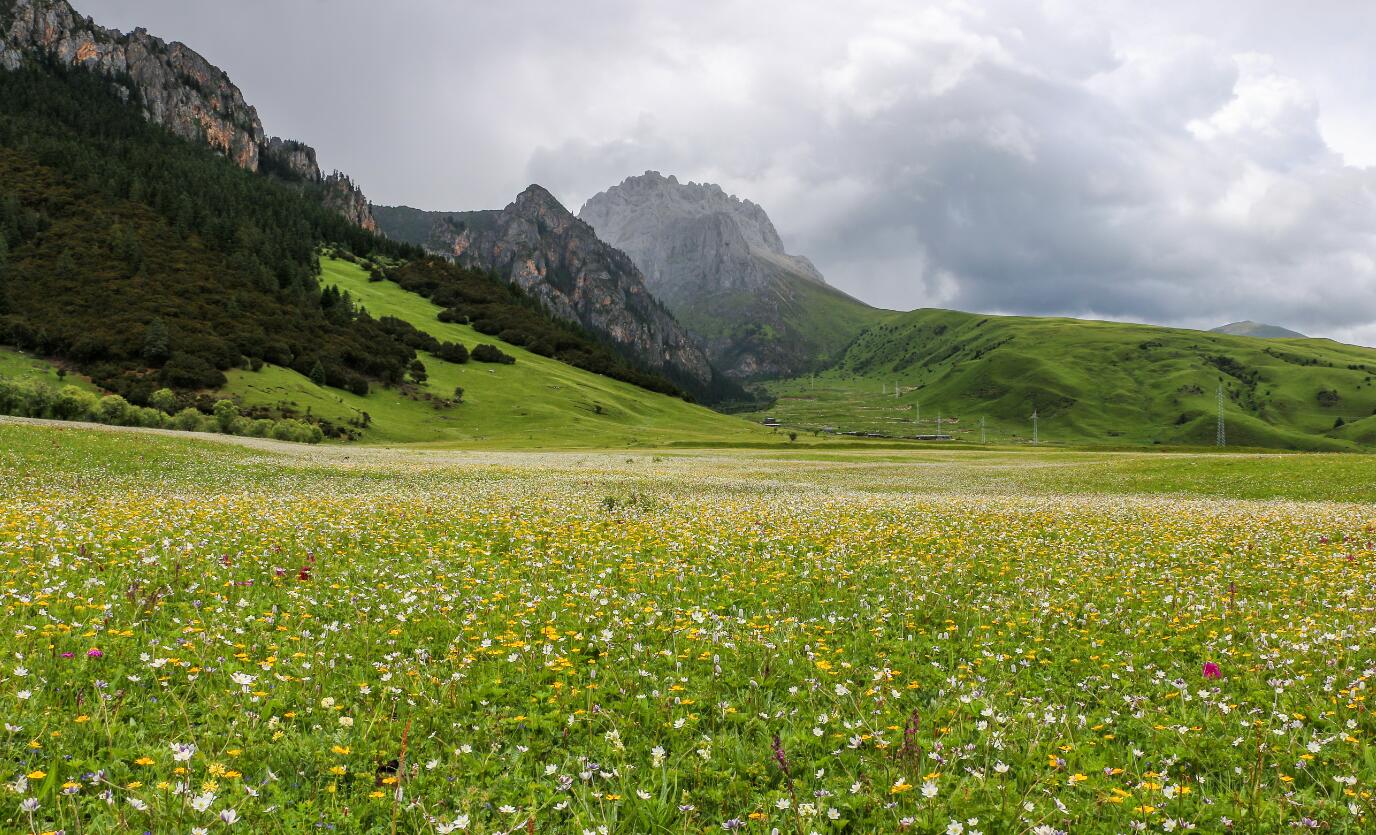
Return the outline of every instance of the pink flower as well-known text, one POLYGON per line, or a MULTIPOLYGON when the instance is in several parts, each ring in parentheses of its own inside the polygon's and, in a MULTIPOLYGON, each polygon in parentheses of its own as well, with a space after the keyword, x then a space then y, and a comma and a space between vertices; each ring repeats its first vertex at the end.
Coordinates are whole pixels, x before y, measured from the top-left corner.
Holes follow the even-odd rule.
POLYGON ((99 658, 103 657, 103 651, 98 648, 91 648, 87 654, 88 658, 99 658))
POLYGON ((61 652, 61 657, 65 659, 69 659, 74 657, 74 653, 70 652, 61 652))
POLYGON ((1204 662, 1202 672, 1204 677, 1208 679, 1217 679, 1221 678, 1221 669, 1218 664, 1211 662, 1204 662))

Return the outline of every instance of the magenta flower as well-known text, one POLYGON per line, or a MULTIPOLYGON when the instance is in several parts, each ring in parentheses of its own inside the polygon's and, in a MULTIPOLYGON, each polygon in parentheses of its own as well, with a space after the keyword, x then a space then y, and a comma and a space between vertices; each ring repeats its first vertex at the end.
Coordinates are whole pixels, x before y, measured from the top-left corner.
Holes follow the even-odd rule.
POLYGON ((1211 662, 1205 662, 1203 665, 1203 676, 1208 679, 1217 679, 1221 678, 1221 669, 1218 664, 1211 662))
POLYGON ((99 658, 103 657, 103 651, 98 648, 91 648, 87 654, 88 658, 99 658))
POLYGON ((65 659, 69 659, 74 657, 74 653, 70 652, 61 652, 61 657, 65 659))

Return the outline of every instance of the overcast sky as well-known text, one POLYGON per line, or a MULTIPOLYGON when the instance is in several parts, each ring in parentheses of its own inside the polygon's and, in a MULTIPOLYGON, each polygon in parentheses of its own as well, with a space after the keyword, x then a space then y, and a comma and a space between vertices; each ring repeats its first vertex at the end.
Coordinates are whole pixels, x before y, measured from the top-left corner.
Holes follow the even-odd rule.
POLYGON ((545 185, 574 211, 593 193, 648 169, 714 183, 765 206, 792 252, 811 257, 832 283, 875 305, 897 308, 936 306, 991 312, 1077 315, 1204 327, 1247 318, 1376 346, 1376 3, 1359 0, 1155 0, 942 1, 892 0, 633 2, 629 0, 398 0, 384 5, 367 0, 73 0, 103 24, 184 41, 229 72, 259 111, 269 133, 302 139, 318 148, 322 166, 350 172, 375 202, 439 209, 501 208, 531 181, 545 185))

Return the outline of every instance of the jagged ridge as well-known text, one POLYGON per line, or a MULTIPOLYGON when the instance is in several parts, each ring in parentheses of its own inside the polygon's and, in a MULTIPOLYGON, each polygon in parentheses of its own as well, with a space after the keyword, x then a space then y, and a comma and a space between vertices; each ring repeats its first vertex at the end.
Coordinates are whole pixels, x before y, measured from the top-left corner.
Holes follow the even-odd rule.
MULTIPOLYGON (((704 352, 645 287, 643 278, 628 257, 599 239, 588 225, 578 220, 544 188, 533 184, 501 211, 438 214, 423 244, 467 266, 494 271, 541 301, 556 316, 601 335, 652 370, 659 371, 701 395, 712 387, 715 375, 704 352)), ((386 222, 405 213, 380 211, 384 231, 391 232, 386 222)), ((412 230, 422 220, 412 214, 412 230)))

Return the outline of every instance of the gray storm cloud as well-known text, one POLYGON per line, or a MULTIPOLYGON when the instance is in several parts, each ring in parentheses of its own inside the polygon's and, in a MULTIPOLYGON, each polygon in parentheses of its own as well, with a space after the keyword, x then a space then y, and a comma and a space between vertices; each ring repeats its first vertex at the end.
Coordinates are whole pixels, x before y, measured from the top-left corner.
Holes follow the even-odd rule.
POLYGON ((454 209, 504 206, 529 181, 541 182, 575 210, 590 195, 646 168, 715 183, 766 206, 793 251, 809 255, 833 283, 874 304, 891 307, 944 306, 992 312, 1079 315, 1197 326, 1248 318, 1376 345, 1376 167, 1375 65, 1365 40, 1376 14, 1350 3, 1155 4, 1042 2, 699 2, 688 14, 675 4, 623 1, 485 4, 414 0, 385 7, 354 0, 205 4, 166 0, 101 0, 77 6, 108 25, 139 26, 188 42, 232 74, 273 132, 305 138, 320 149, 323 163, 353 173, 376 202, 454 209))

